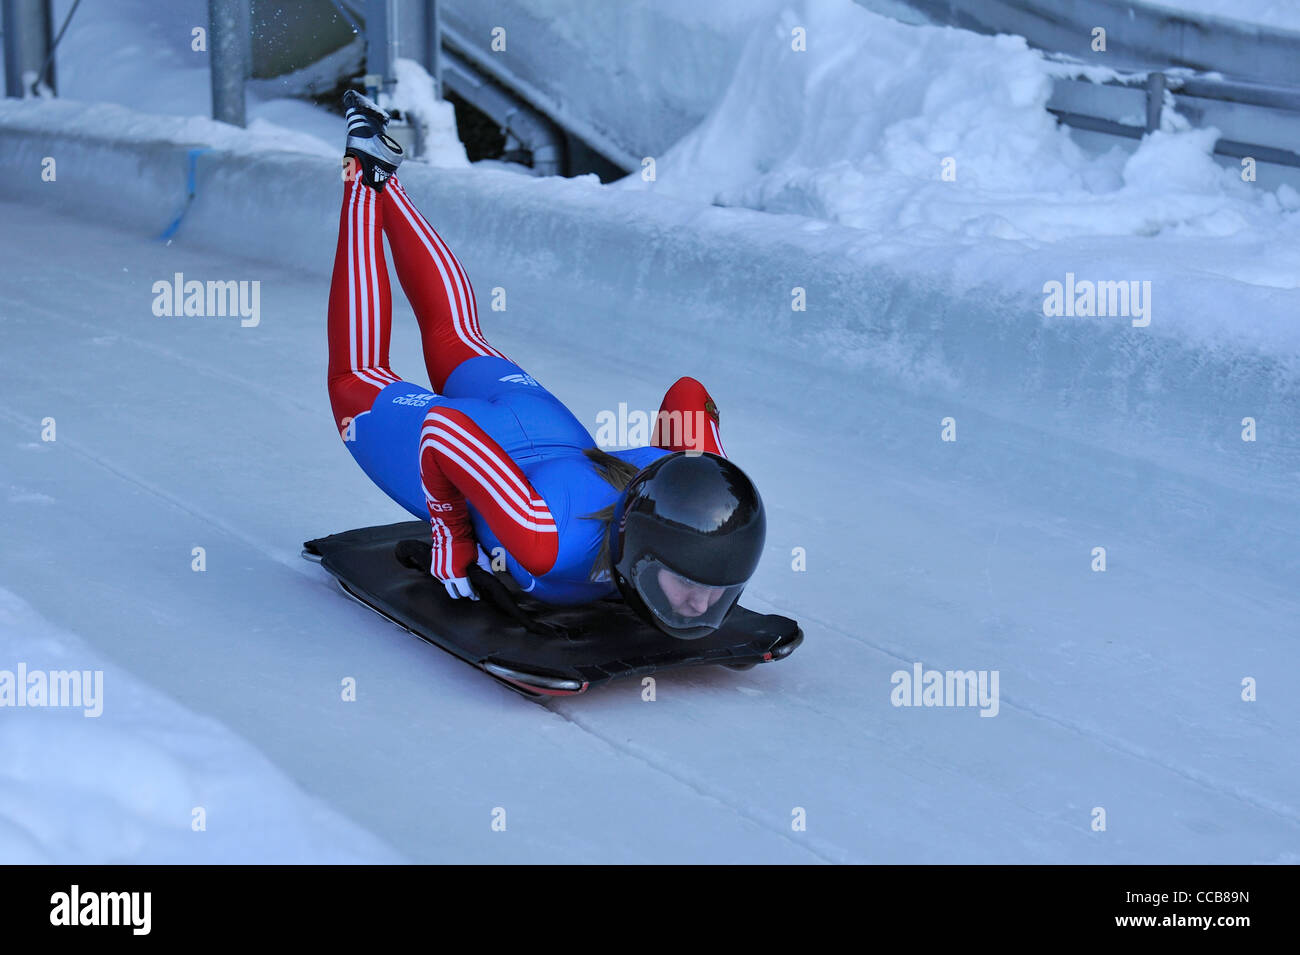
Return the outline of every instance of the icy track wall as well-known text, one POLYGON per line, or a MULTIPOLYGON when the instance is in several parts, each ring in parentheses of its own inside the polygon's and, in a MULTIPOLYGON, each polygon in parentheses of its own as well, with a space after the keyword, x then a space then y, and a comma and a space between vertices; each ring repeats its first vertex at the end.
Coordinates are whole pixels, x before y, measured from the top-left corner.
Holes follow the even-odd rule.
MULTIPOLYGON (((829 436, 880 445, 882 453, 911 453, 924 462, 941 462, 940 419, 948 414, 1043 449, 1081 443, 1250 494, 1266 511, 1281 503, 1293 513, 1300 454, 1295 436, 1300 402, 1296 356, 1263 340, 1191 335, 1160 320, 1140 329, 1127 318, 1045 318, 1043 282, 1065 276, 1033 267, 1016 286, 959 284, 940 262, 874 265, 855 230, 794 217, 694 205, 642 194, 607 190, 588 180, 538 180, 496 171, 435 169, 413 162, 402 169, 403 182, 470 271, 486 326, 517 320, 489 308, 492 287, 507 288, 512 310, 535 288, 563 282, 578 309, 607 314, 608 327, 573 344, 597 359, 650 360, 679 352, 695 356, 700 373, 718 364, 784 378, 770 398, 798 396, 829 436), (1262 438, 1243 451, 1242 418, 1258 421, 1262 438), (792 310, 795 288, 806 290, 807 311, 792 310)), ((196 163, 195 195, 176 240, 328 274, 335 246, 340 188, 336 163, 304 154, 247 150, 245 134, 201 120, 145 116, 114 106, 8 101, 0 105, 0 193, 158 235, 184 205, 190 148, 204 148, 196 163), (57 157, 57 182, 42 182, 43 157, 57 157)), ((1232 295, 1243 316, 1285 314, 1296 293, 1242 284, 1232 295)), ((1157 290, 1164 314, 1222 296, 1222 279, 1208 277, 1157 290)), ((581 332, 565 313, 528 316, 530 333, 557 342, 581 332)))

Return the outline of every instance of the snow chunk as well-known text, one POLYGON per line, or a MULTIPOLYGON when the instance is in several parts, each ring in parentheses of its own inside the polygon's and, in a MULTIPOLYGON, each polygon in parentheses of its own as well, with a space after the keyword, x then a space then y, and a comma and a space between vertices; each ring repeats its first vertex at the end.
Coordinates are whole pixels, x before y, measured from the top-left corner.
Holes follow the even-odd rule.
POLYGON ((250 745, 213 720, 195 714, 98 657, 80 639, 51 625, 16 595, 0 587, 0 671, 17 674, 20 663, 31 671, 103 671, 102 715, 89 718, 81 707, 0 706, 0 860, 10 863, 73 864, 164 863, 336 863, 400 861, 388 847, 303 792, 250 745), (191 829, 194 809, 205 810, 206 831, 191 829))

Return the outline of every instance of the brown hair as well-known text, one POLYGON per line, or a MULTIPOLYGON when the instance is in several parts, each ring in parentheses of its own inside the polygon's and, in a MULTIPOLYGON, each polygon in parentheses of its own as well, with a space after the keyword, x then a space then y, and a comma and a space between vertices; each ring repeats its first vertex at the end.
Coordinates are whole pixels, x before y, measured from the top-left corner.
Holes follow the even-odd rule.
MULTIPOLYGON (((597 473, 609 484, 618 491, 623 491, 640 470, 636 465, 594 447, 585 449, 583 453, 592 463, 597 473)), ((602 531, 600 547, 588 579, 594 581, 604 570, 611 571, 608 526, 613 517, 616 501, 595 512, 581 516, 581 518, 601 521, 602 531)))

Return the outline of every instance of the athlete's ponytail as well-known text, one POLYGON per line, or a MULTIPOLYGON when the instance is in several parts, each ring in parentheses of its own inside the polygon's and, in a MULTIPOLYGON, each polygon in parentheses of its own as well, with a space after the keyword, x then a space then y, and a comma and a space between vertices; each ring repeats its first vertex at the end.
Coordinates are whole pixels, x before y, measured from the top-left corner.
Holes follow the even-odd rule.
MULTIPOLYGON (((593 464, 598 474, 620 493, 641 470, 631 463, 594 447, 583 450, 584 454, 593 464)), ((581 517, 586 519, 599 520, 602 525, 600 548, 588 578, 594 582, 603 572, 610 570, 609 561, 609 544, 608 525, 613 517, 615 502, 600 510, 581 517)))

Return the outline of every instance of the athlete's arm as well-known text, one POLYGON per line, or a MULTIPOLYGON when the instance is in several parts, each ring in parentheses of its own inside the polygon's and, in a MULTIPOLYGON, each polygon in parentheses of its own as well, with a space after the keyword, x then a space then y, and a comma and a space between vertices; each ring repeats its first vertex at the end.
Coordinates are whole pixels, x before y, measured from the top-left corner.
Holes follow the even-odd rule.
POLYGON ((420 467, 433 536, 432 574, 445 582, 465 580, 468 567, 477 561, 478 549, 470 518, 469 504, 481 515, 511 556, 532 575, 542 575, 553 567, 559 550, 556 524, 545 501, 506 452, 463 411, 441 405, 431 409, 424 422, 420 448, 420 467))

